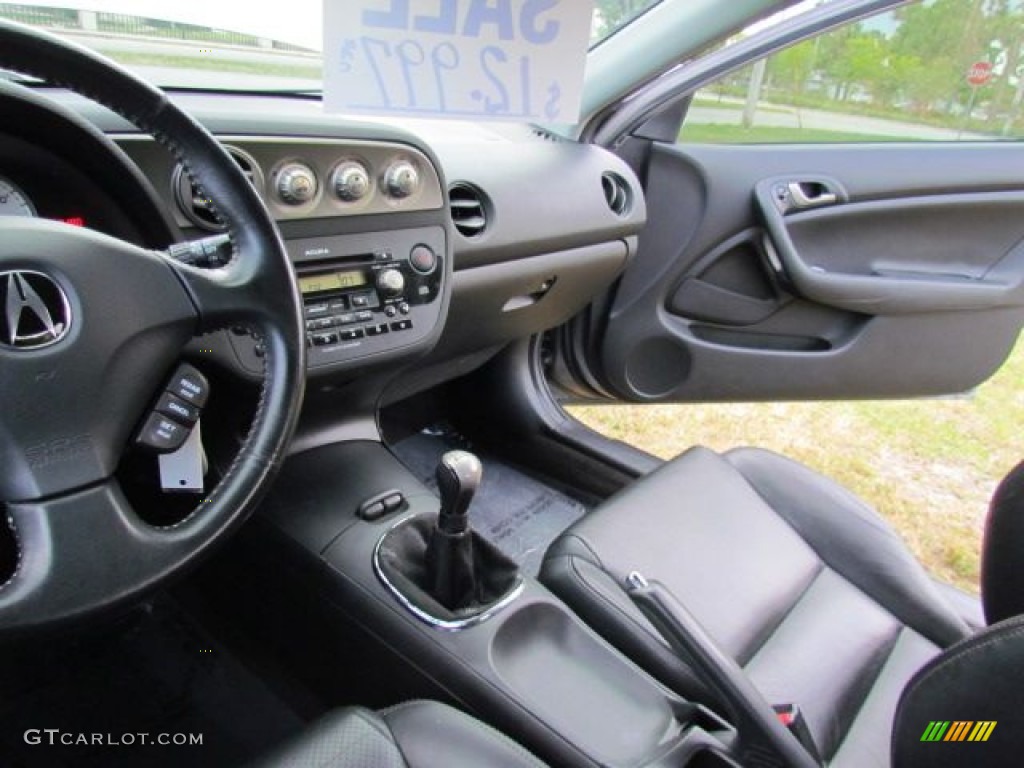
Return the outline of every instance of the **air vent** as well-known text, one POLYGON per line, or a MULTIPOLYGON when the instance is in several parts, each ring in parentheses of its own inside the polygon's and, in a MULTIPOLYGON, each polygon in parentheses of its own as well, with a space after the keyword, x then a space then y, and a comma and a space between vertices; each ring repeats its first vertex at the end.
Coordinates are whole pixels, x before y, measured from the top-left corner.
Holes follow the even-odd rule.
POLYGON ((537 127, 532 128, 533 135, 546 141, 555 142, 560 142, 564 141, 563 137, 545 129, 537 127))
MULTIPOLYGON (((226 228, 216 217, 210 200, 200 193, 179 164, 174 171, 173 186, 176 201, 180 209, 187 219, 196 226, 209 231, 222 231, 226 228)), ((238 148, 231 146, 224 146, 244 174, 258 191, 262 188, 263 178, 258 165, 252 157, 238 148)))
POLYGON ((456 183, 449 188, 449 202, 453 223, 458 232, 467 238, 476 238, 483 234, 488 225, 485 199, 483 193, 477 188, 465 183, 456 183))
POLYGON ((615 173, 607 172, 602 175, 601 181, 604 195, 609 208, 617 215, 624 216, 629 212, 631 204, 631 193, 628 185, 624 179, 615 173))

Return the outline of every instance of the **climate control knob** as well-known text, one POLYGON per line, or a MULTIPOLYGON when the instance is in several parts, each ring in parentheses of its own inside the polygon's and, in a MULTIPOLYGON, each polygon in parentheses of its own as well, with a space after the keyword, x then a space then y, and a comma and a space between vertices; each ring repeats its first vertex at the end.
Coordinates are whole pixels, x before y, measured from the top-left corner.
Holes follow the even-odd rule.
POLYGON ((275 187, 278 195, 283 202, 290 205, 303 205, 313 200, 316 196, 318 189, 318 182, 315 172, 306 164, 298 162, 292 162, 281 168, 277 175, 275 187))
POLYGON ((411 162, 402 160, 394 163, 386 170, 384 181, 387 192, 392 198, 401 199, 409 197, 418 191, 420 183, 420 176, 418 170, 411 162))
POLYGON ((332 188, 337 198, 344 202, 356 202, 364 198, 370 192, 371 182, 369 174, 362 164, 356 161, 345 161, 336 168, 332 176, 332 188))
POLYGON ((388 298, 394 298, 400 296, 404 292, 405 286, 405 278, 401 271, 391 268, 379 272, 376 279, 376 285, 381 294, 388 298))

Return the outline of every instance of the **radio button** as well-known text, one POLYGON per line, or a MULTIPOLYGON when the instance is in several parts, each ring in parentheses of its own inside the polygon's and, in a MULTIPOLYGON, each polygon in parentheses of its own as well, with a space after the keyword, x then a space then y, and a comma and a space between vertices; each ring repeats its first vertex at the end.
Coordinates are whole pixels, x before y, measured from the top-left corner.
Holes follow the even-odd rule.
POLYGON ((326 346, 332 344, 337 343, 339 339, 339 335, 337 333, 323 332, 312 334, 313 346, 326 346))
POLYGON ((352 308, 368 307, 370 302, 368 294, 355 294, 350 297, 352 308))
POLYGON ((347 312, 350 308, 348 298, 343 297, 329 301, 329 312, 336 313, 347 312))
POLYGON ((436 255, 432 249, 425 245, 420 244, 416 246, 411 250, 409 259, 411 264, 415 270, 423 274, 428 274, 434 271, 437 264, 437 259, 436 255))
POLYGON ((383 296, 390 298, 401 296, 405 288, 405 278, 400 270, 393 268, 386 268, 377 273, 376 285, 383 296))
POLYGON ((305 314, 307 318, 314 318, 324 316, 329 313, 329 305, 326 303, 319 303, 315 304, 308 304, 305 308, 305 314))
POLYGON ((402 302, 399 306, 399 310, 401 314, 405 315, 409 314, 410 310, 410 306, 407 302, 402 302))
POLYGON ((351 313, 347 313, 336 316, 335 319, 337 325, 346 325, 351 324, 357 322, 356 314, 351 313))
POLYGON ((342 342, 358 340, 365 336, 363 329, 356 328, 354 329, 342 330, 339 335, 342 342))
POLYGON ((365 329, 366 335, 371 337, 385 334, 390 332, 386 323, 376 325, 368 326, 365 329))
POLYGON ((390 325, 391 330, 396 332, 408 330, 412 329, 413 323, 411 319, 399 320, 401 321, 392 322, 390 325))
POLYGON ((311 319, 306 321, 306 329, 309 331, 318 331, 333 327, 336 321, 336 318, 330 317, 325 318, 311 319))
POLYGON ((373 320, 373 312, 365 310, 355 313, 356 321, 361 322, 368 322, 373 320))
POLYGON ((393 318, 397 314, 397 310, 394 306, 388 305, 385 310, 385 315, 389 318, 393 318))

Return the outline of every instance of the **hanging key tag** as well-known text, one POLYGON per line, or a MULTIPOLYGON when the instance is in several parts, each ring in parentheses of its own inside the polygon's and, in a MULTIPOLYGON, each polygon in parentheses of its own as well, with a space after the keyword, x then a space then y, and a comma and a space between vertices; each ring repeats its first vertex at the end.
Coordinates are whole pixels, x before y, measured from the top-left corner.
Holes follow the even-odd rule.
POLYGON ((206 458, 202 444, 200 422, 197 420, 188 437, 179 449, 169 454, 163 454, 158 457, 160 480, 163 491, 202 494, 204 490, 204 478, 206 466, 206 458))

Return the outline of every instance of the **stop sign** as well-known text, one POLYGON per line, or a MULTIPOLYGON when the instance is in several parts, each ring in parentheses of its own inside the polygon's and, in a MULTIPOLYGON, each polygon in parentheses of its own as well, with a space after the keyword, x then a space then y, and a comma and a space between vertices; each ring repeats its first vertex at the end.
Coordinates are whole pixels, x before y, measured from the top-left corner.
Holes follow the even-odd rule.
POLYGON ((987 84, 992 78, 993 74, 992 70, 993 66, 990 62, 984 61, 979 61, 972 64, 967 73, 967 81, 971 86, 978 87, 987 84))

